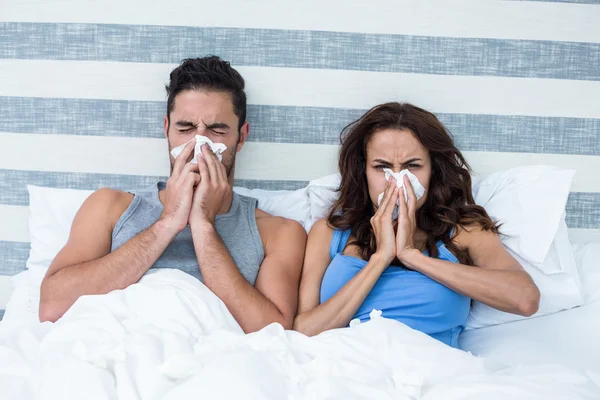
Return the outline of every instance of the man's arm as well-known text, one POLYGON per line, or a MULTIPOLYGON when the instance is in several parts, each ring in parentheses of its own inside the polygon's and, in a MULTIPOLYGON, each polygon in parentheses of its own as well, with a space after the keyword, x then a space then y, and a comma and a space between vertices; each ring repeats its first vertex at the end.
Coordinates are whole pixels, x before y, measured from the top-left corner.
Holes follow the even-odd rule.
POLYGON ((189 221, 196 254, 205 285, 223 301, 243 330, 247 333, 261 329, 270 323, 277 322, 287 329, 291 329, 296 312, 299 282, 304 254, 307 233, 297 222, 277 217, 273 217, 259 210, 256 211, 260 234, 264 247, 265 255, 254 287, 242 276, 214 226, 216 215, 227 211, 231 205, 232 189, 229 183, 226 169, 207 145, 202 145, 202 154, 197 156, 198 169, 201 179, 194 192, 192 205, 189 216, 189 221))
POLYGON ((193 156, 194 145, 191 140, 176 160, 164 194, 164 206, 162 215, 157 222, 138 234, 114 252, 110 252, 112 243, 112 235, 115 224, 131 202, 132 196, 127 193, 106 189, 102 189, 94 193, 85 201, 74 220, 68 242, 53 261, 41 285, 39 317, 41 321, 56 321, 67 311, 80 296, 92 294, 105 294, 111 291, 125 288, 139 280, 143 275, 156 261, 179 232, 186 227, 189 216, 194 188, 200 180, 197 165, 188 162, 193 156))
POLYGON ((262 217, 259 228, 265 249, 265 257, 261 265, 255 286, 251 285, 240 273, 235 263, 213 225, 208 222, 192 226, 192 235, 204 282, 208 288, 220 298, 246 333, 259 330, 273 322, 279 323, 286 329, 291 329, 297 309, 298 290, 306 240, 306 232, 297 222, 277 217, 262 217))
POLYGON ((107 189, 102 189, 92 194, 84 203, 74 219, 69 240, 53 261, 41 285, 39 317, 41 321, 55 321, 61 317, 81 295, 105 294, 111 291, 124 288, 138 281, 163 252, 171 240, 167 223, 159 221, 130 240, 114 252, 110 252, 114 225, 132 199, 130 194, 107 189))

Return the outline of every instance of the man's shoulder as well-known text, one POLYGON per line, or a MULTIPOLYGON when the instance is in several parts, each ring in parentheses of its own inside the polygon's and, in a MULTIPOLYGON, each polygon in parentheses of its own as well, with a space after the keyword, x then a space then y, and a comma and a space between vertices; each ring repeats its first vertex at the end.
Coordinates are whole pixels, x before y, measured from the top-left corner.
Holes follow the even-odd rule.
POLYGON ((263 243, 265 254, 278 253, 291 255, 298 254, 303 254, 306 246, 307 234, 305 230, 301 224, 295 220, 279 216, 275 216, 258 209, 256 211, 256 220, 258 229, 263 243))
POLYGON ((305 240, 307 235, 305 230, 299 222, 295 220, 279 216, 275 216, 257 208, 256 210, 256 222, 262 237, 263 235, 268 237, 277 238, 284 240, 288 238, 292 240, 295 238, 299 239, 303 238, 305 240))
POLYGON ((128 192, 110 188, 101 188, 96 190, 89 196, 88 200, 93 203, 102 206, 113 207, 126 204, 128 205, 133 199, 134 195, 128 192))
POLYGON ((100 188, 92 193, 86 200, 86 206, 89 211, 104 214, 114 224, 119 217, 124 213, 131 203, 134 197, 133 194, 123 191, 110 188, 100 188))

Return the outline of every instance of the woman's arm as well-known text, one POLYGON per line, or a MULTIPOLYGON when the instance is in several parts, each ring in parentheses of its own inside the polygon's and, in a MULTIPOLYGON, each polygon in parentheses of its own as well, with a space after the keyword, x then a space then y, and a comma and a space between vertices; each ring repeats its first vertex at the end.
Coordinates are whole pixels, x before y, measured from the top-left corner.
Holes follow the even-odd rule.
POLYGON ((416 196, 408 178, 404 176, 404 183, 407 188, 408 201, 405 201, 403 194, 399 196, 400 201, 398 227, 396 238, 397 257, 406 266, 425 275, 451 289, 468 297, 503 311, 526 316, 533 315, 539 309, 540 292, 530 276, 514 258, 504 248, 498 236, 494 232, 482 230, 480 226, 462 227, 453 239, 458 246, 467 249, 476 267, 458 264, 429 257, 414 248, 413 238, 416 227, 415 219, 416 205, 416 196))
POLYGON ((398 193, 394 181, 394 186, 389 185, 381 205, 371 221, 377 242, 377 252, 372 256, 367 265, 326 302, 320 304, 320 290, 323 277, 328 266, 331 261, 329 249, 333 233, 333 229, 328 226, 326 220, 318 220, 309 233, 300 285, 298 314, 294 321, 294 329, 309 336, 313 336, 330 329, 339 328, 347 326, 383 272, 394 258, 395 254, 395 240, 392 222, 392 214, 398 193))
POLYGON ((347 326, 357 311, 385 268, 389 265, 376 254, 370 260, 366 266, 334 295, 324 303, 320 304, 320 290, 323 277, 330 262, 329 249, 333 230, 328 227, 325 220, 319 220, 311 230, 308 239, 307 247, 299 294, 299 310, 294 322, 294 329, 309 336, 316 335, 324 331, 347 326))
POLYGON ((497 235, 490 231, 485 231, 478 227, 469 227, 461 230, 454 239, 459 246, 467 249, 476 267, 454 263, 429 257, 414 249, 403 252, 401 261, 407 266, 423 274, 457 292, 502 311, 525 316, 530 316, 537 312, 539 306, 540 294, 539 290, 529 275, 515 259, 506 251, 497 235))

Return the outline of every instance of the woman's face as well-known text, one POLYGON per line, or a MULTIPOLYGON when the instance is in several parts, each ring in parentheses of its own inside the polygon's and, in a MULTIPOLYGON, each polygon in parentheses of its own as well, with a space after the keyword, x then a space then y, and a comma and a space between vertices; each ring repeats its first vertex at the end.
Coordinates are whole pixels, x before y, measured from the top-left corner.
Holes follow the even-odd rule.
POLYGON ((417 208, 421 207, 427 197, 431 175, 431 162, 429 152, 413 134, 408 130, 384 129, 374 133, 366 149, 366 173, 370 198, 376 210, 379 193, 384 192, 386 184, 385 176, 383 169, 388 168, 395 172, 407 169, 416 176, 421 184, 425 189, 425 194, 417 203, 417 208))

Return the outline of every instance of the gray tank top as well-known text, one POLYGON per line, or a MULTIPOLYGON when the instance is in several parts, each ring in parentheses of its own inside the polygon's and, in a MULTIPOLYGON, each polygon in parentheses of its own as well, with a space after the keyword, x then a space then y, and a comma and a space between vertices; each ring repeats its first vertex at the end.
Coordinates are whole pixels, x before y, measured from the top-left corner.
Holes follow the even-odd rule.
MULTIPOLYGON (((226 214, 217 215, 215 221, 216 229, 241 273, 254 286, 259 269, 264 257, 264 251, 256 222, 255 211, 257 203, 256 199, 239 195, 234 192, 231 208, 226 214)), ((159 199, 158 192, 167 186, 163 181, 149 188, 134 192, 134 198, 128 208, 119 219, 112 234, 112 242, 111 251, 115 250, 142 231, 148 228, 158 220, 163 210, 163 206, 159 199)), ((202 281, 200 270, 193 243, 189 224, 184 230, 180 232, 150 269, 169 268, 182 270, 202 281)))

